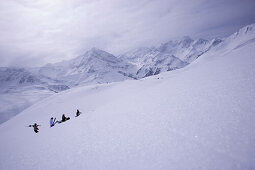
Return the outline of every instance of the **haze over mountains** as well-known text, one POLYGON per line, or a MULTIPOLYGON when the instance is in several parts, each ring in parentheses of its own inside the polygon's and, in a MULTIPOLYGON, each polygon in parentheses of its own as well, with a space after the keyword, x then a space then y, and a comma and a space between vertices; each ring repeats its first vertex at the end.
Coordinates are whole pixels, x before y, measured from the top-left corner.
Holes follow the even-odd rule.
POLYGON ((159 74, 163 72, 170 71, 182 68, 191 63, 201 56, 206 54, 217 48, 227 48, 229 44, 235 44, 235 48, 241 47, 247 43, 254 41, 255 37, 254 24, 241 28, 239 31, 224 39, 216 39, 208 40, 202 39, 194 40, 186 36, 181 39, 167 42, 160 45, 161 46, 148 48, 149 47, 139 48, 118 56, 113 55, 100 49, 94 48, 88 51, 84 54, 74 59, 53 64, 48 64, 42 67, 34 68, 0 68, 0 123, 2 123, 34 103, 46 97, 59 92, 78 86, 107 83, 133 79, 135 80, 150 76, 159 74))
MULTIPOLYGON (((115 57, 107 53, 94 49, 83 56, 70 62, 59 63, 52 67, 48 65, 44 70, 49 72, 42 75, 42 68, 31 70, 42 77, 38 81, 30 75, 20 81, 24 88, 30 83, 37 87, 42 87, 41 82, 47 82, 45 86, 56 84, 67 83, 70 89, 44 99, 26 109, 16 116, 0 125, 0 169, 8 170, 41 169, 77 169, 144 170, 199 170, 255 170, 255 123, 255 109, 254 105, 255 93, 255 66, 255 37, 254 24, 244 28, 212 47, 186 67, 137 80, 132 80, 142 65, 134 68, 134 64, 126 64, 124 57, 115 57), (113 80, 122 79, 131 79, 114 83, 94 84, 83 86, 90 83, 88 76, 95 75, 90 79, 100 82, 107 81, 99 73, 117 75, 113 80), (63 113, 71 119, 50 127, 49 120, 53 116, 59 121, 63 113), (27 126, 35 123, 39 123, 39 132, 35 133, 33 128, 27 126), (76 108, 83 112, 79 117, 75 117, 76 108), (92 66, 107 66, 107 71, 92 66), (130 71, 131 77, 122 73, 126 70, 130 71), (83 71, 87 76, 79 76, 83 71), (94 56, 92 60, 87 56, 94 56)), ((152 66, 162 66, 165 70, 168 66, 162 65, 172 61, 170 53, 165 61, 152 66)), ((162 60, 151 57, 150 62, 162 60)), ((11 79, 14 84, 19 82, 11 79)), ((141 64, 143 60, 139 60, 141 64)))

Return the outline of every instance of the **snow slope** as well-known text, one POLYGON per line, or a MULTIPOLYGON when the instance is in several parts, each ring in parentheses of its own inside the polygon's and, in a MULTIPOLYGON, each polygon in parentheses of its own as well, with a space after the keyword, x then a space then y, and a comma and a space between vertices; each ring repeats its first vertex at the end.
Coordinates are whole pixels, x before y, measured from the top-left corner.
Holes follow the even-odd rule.
POLYGON ((255 109, 254 105, 255 93, 255 70, 254 66, 255 60, 255 41, 250 41, 240 46, 242 39, 235 38, 225 46, 217 48, 196 60, 185 68, 135 81, 131 80, 121 82, 74 88, 57 94, 37 103, 12 119, 0 125, 0 169, 27 169, 152 169, 158 169, 195 170, 199 169, 212 170, 250 170, 255 169, 255 123, 255 109), (60 119, 62 112, 72 119, 57 125, 50 129, 48 123, 51 115, 60 119), (35 122, 41 124, 39 133, 35 134, 32 129, 24 126, 35 122), (84 113, 75 119, 74 114, 77 107, 84 113))

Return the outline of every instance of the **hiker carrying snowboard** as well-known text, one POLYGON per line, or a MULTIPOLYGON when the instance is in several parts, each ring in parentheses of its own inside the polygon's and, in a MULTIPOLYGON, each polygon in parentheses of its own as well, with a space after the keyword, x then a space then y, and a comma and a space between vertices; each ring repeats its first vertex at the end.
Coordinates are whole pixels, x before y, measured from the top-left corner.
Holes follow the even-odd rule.
POLYGON ((70 117, 66 117, 64 113, 62 116, 62 122, 66 122, 65 121, 70 119, 70 117))

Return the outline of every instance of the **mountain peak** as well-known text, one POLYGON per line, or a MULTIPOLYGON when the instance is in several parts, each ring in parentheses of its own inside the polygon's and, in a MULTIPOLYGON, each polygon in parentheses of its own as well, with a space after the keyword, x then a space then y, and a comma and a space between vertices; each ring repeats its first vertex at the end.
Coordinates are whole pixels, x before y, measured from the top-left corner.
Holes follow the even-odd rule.
POLYGON ((192 38, 188 36, 184 36, 179 40, 184 41, 188 41, 192 40, 192 38))
POLYGON ((93 52, 99 52, 104 51, 98 48, 94 47, 92 48, 88 51, 93 52))
POLYGON ((111 54, 103 50, 102 50, 94 47, 92 48, 86 52, 83 56, 87 58, 88 57, 97 57, 101 56, 108 57, 106 56, 116 57, 111 54))
POLYGON ((251 32, 254 32, 255 28, 255 23, 253 24, 251 24, 246 26, 242 28, 238 31, 240 33, 247 34, 251 32))
POLYGON ((255 23, 253 24, 251 24, 243 27, 233 34, 231 35, 233 36, 229 36, 233 38, 234 37, 242 37, 243 36, 255 34, 255 23))

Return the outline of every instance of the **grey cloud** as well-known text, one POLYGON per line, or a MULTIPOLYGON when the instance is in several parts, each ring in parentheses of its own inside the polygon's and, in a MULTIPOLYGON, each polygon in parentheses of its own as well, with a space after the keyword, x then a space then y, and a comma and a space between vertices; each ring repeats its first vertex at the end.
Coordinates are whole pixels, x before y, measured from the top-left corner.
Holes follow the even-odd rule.
POLYGON ((255 2, 251 0, 177 0, 109 0, 105 1, 101 0, 38 0, 34 1, 26 0, 14 0, 10 1, 0 1, 0 66, 15 65, 19 64, 24 65, 40 65, 49 62, 55 62, 75 57, 94 46, 113 53, 117 54, 136 47, 156 45, 167 40, 187 35, 195 38, 200 37, 210 38, 216 36, 225 36, 235 31, 242 26, 255 22, 255 2))

